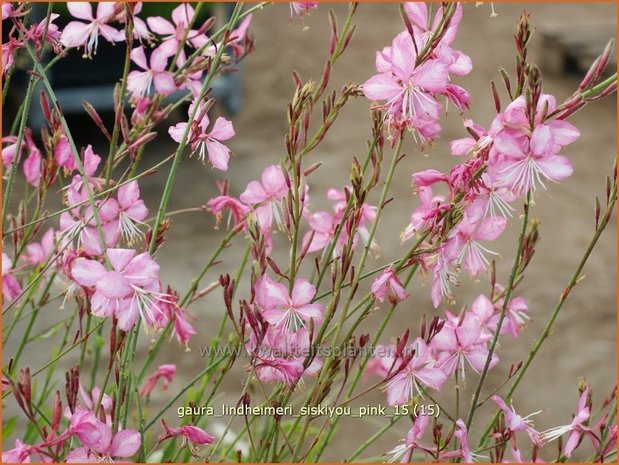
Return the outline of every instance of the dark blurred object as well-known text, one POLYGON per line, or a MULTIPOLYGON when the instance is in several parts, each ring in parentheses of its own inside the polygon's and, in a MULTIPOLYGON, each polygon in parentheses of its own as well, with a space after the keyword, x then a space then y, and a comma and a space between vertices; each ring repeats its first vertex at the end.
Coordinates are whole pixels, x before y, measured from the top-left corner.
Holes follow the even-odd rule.
MULTIPOLYGON (((588 69, 593 61, 601 54, 609 40, 616 37, 616 23, 614 17, 607 20, 599 21, 574 22, 544 23, 537 28, 543 39, 541 54, 541 65, 543 70, 548 72, 572 74, 582 76, 588 69)), ((608 75, 615 73, 617 65, 615 53, 613 53, 606 71, 608 75)))
MULTIPOLYGON (((47 73, 65 115, 84 114, 82 100, 86 100, 100 112, 113 111, 113 88, 122 75, 126 50, 126 43, 111 43, 100 37, 96 54, 92 59, 82 58, 82 49, 72 49, 47 73)), ((225 111, 233 115, 238 113, 242 106, 241 85, 242 73, 240 65, 236 72, 225 74, 214 81, 212 85, 213 90, 212 95, 223 107, 225 111)), ((199 16, 197 22, 204 22, 211 15, 216 14, 227 19, 234 7, 233 2, 224 4, 210 4, 199 16)), ((145 4, 142 17, 157 15, 169 18, 171 11, 178 3, 145 4)), ((39 128, 44 122, 40 107, 33 104, 29 122, 32 128, 39 128)), ((55 22, 61 29, 74 19, 68 14, 65 4, 53 9, 61 15, 55 22)), ((47 10, 47 3, 32 3, 32 21, 39 21, 44 18, 47 10)), ((167 97, 166 101, 174 101, 187 93, 186 88, 167 97)))

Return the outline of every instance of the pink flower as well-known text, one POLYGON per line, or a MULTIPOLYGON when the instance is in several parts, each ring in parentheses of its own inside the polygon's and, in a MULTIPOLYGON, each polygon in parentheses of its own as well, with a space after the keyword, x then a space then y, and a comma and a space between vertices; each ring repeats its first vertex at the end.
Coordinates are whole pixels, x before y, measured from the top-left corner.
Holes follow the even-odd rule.
POLYGON ((484 253, 496 255, 496 253, 481 245, 479 241, 494 241, 504 230, 507 223, 506 219, 502 217, 490 217, 480 220, 478 215, 465 214, 463 219, 453 228, 448 237, 453 240, 449 246, 454 248, 453 253, 458 255, 458 262, 464 262, 464 265, 471 275, 475 276, 485 270, 489 262, 484 253))
POLYGON ((291 18, 295 16, 302 21, 303 17, 308 14, 313 9, 317 9, 319 2, 313 1, 307 2, 290 2, 291 18))
MULTIPOLYGON (((196 120, 191 122, 188 137, 193 152, 199 151, 199 157, 204 163, 207 153, 210 164, 215 168, 224 171, 228 170, 228 163, 230 156, 230 150, 220 142, 232 138, 235 134, 233 127, 231 122, 222 117, 218 117, 213 126, 210 132, 206 132, 210 122, 205 106, 202 105, 196 116, 196 120)), ((174 126, 170 127, 168 131, 173 140, 180 143, 186 130, 188 123, 179 123, 174 126)), ((190 106, 189 113, 190 117, 193 113, 195 102, 190 106)))
POLYGON ((92 6, 87 2, 68 2, 67 7, 71 15, 87 22, 72 21, 64 28, 60 40, 64 46, 70 48, 84 46, 84 57, 91 57, 97 50, 99 33, 109 42, 117 42, 125 40, 125 33, 116 29, 107 24, 115 16, 117 4, 112 2, 99 2, 97 6, 96 19, 93 15, 92 6))
POLYGON ((430 59, 416 67, 415 63, 417 56, 412 39, 408 31, 402 31, 393 41, 388 60, 388 65, 382 65, 379 73, 368 80, 363 86, 363 90, 366 97, 372 100, 387 100, 382 107, 387 110, 393 125, 399 128, 404 126, 418 131, 422 139, 428 139, 437 135, 440 130, 438 123, 441 105, 435 100, 434 93, 445 93, 448 82, 448 68, 441 60, 430 59))
POLYGON ((435 261, 431 268, 433 279, 431 291, 431 296, 434 308, 438 307, 444 298, 450 300, 453 296, 450 286, 458 283, 456 275, 449 267, 456 261, 457 257, 453 255, 457 250, 449 245, 455 239, 448 239, 439 249, 438 253, 431 259, 435 261))
POLYGON ((9 18, 13 10, 13 6, 12 3, 2 3, 2 20, 9 18))
POLYGON ((131 60, 145 71, 132 71, 127 78, 127 89, 132 93, 134 97, 141 97, 150 95, 153 85, 156 92, 163 95, 168 95, 174 92, 176 88, 172 73, 166 71, 168 57, 163 50, 159 48, 153 51, 150 57, 150 68, 143 47, 139 46, 131 51, 131 60))
POLYGON ((42 156, 39 150, 34 146, 34 150, 30 150, 30 154, 25 160, 23 166, 24 173, 26 180, 30 185, 34 186, 38 186, 41 175, 42 156))
POLYGON ((308 367, 304 369, 304 360, 310 353, 310 336, 308 330, 300 327, 296 332, 289 332, 284 327, 268 326, 266 332, 259 338, 253 330, 250 334, 250 340, 246 347, 252 358, 252 365, 259 380, 263 382, 282 382, 288 385, 298 383, 304 374, 311 375, 316 374, 322 365, 322 361, 316 357, 308 367))
POLYGON ((506 420, 507 428, 513 433, 520 431, 525 431, 530 437, 535 444, 540 444, 540 434, 534 429, 531 421, 529 418, 542 412, 541 410, 532 413, 524 417, 522 417, 516 413, 512 404, 509 408, 504 400, 494 394, 491 398, 503 412, 506 420))
MULTIPOLYGON (((308 254, 309 253, 325 249, 335 237, 335 234, 340 223, 336 216, 324 211, 320 211, 313 214, 307 218, 308 224, 312 231, 308 231, 303 239, 303 248, 307 247, 308 254), (311 244, 307 243, 311 240, 311 244)), ((340 255, 343 245, 349 240, 345 229, 343 227, 333 252, 334 258, 340 255)))
POLYGON ((245 190, 240 196, 240 200, 247 205, 254 205, 254 213, 259 224, 263 232, 269 232, 274 220, 278 226, 283 224, 283 216, 281 202, 288 192, 288 187, 281 167, 277 165, 270 165, 262 172, 261 182, 257 181, 253 181, 248 184, 245 190))
MULTIPOLYGON (((4 75, 12 68, 15 62, 14 59, 16 51, 23 47, 23 42, 11 36, 8 41, 2 44, 2 71, 4 75)), ((3 8, 7 3, 2 3, 3 8)))
POLYGON ((216 228, 222 219, 222 213, 224 209, 228 208, 230 212, 227 223, 229 228, 231 221, 235 227, 245 220, 246 215, 251 209, 246 205, 236 198, 225 195, 220 195, 208 201, 206 206, 209 211, 215 215, 216 221, 216 228))
POLYGON ((167 318, 159 305, 160 301, 166 302, 170 298, 165 294, 161 294, 158 278, 159 266, 147 252, 137 255, 135 250, 129 249, 108 249, 106 254, 113 270, 108 271, 101 263, 81 257, 74 260, 72 265, 71 272, 73 279, 83 287, 95 289, 91 299, 91 310, 94 315, 101 318, 108 317, 113 314, 117 317, 119 328, 124 331, 131 329, 140 315, 148 326, 159 329, 167 323, 167 318))
MULTIPOLYGON (((580 441, 581 435, 584 433, 588 435, 592 434, 587 428, 584 423, 588 422, 591 414, 589 404, 589 386, 582 393, 580 397, 576 414, 570 424, 557 427, 546 430, 541 433, 540 438, 543 443, 547 443, 555 440, 567 433, 569 433, 568 439, 565 443, 563 454, 567 457, 571 457, 572 453, 580 441)), ((594 437, 594 442, 598 439, 594 437)))
POLYGON ((560 135, 556 139, 551 125, 539 124, 534 130, 530 138, 519 138, 505 134, 496 135, 494 142, 494 148, 503 157, 497 166, 497 171, 503 183, 509 188, 521 195, 536 189, 539 184, 545 189, 544 179, 557 182, 571 176, 573 169, 570 161, 565 157, 558 155, 563 143, 568 143, 575 140, 576 136, 563 140, 560 135))
POLYGON ((322 322, 323 305, 311 303, 316 293, 315 287, 305 279, 297 279, 290 295, 286 286, 271 279, 264 274, 255 284, 256 299, 262 310, 262 314, 265 320, 279 328, 284 328, 290 332, 296 332, 299 328, 304 327, 312 318, 315 324, 322 322))
POLYGON ((54 147, 53 152, 56 163, 66 171, 70 172, 76 170, 77 166, 72 152, 70 146, 69 142, 66 136, 62 135, 58 140, 54 147))
POLYGON ((415 234, 427 229, 432 230, 441 222, 439 220, 441 216, 449 207, 445 202, 445 197, 441 195, 434 196, 431 187, 421 186, 418 189, 419 198, 422 204, 413 212, 410 222, 402 232, 400 237, 402 242, 414 237, 415 234))
POLYGON ((176 372, 176 365, 172 364, 165 364, 158 367, 153 374, 148 377, 145 383, 140 391, 140 396, 149 396, 152 391, 157 383, 159 379, 163 379, 163 383, 162 390, 166 391, 169 385, 172 381, 176 372))
POLYGON ((26 248, 27 254, 27 260, 29 264, 35 266, 46 262, 48 258, 50 258, 55 248, 54 237, 55 234, 53 229, 49 228, 42 238, 41 243, 32 242, 28 244, 26 248))
MULTIPOLYGON (((158 48, 167 56, 174 56, 179 47, 181 42, 185 36, 186 31, 193 19, 195 12, 191 5, 187 4, 181 4, 172 11, 172 22, 160 17, 151 17, 147 18, 148 25, 153 32, 163 36, 161 44, 158 48)), ((190 30, 187 34, 187 42, 197 48, 207 43, 208 40, 205 35, 195 30, 190 30)), ((184 63, 186 59, 186 54, 182 49, 177 62, 177 66, 184 63)))
POLYGON ((2 253, 2 286, 3 296, 7 301, 11 301, 17 298, 21 294, 22 290, 20 285, 11 272, 12 270, 12 263, 10 259, 6 253, 2 253))
POLYGON ((135 240, 143 235, 138 225, 145 225, 144 221, 148 214, 148 210, 143 200, 140 199, 140 193, 138 183, 134 180, 120 187, 117 191, 118 217, 117 220, 117 234, 121 235, 127 244, 131 245, 135 240))
MULTIPOLYGON (((416 338, 408 349, 414 351, 412 358, 405 368, 404 368, 389 380, 386 386, 387 398, 387 403, 392 406, 407 404, 415 395, 423 395, 418 383, 436 390, 441 390, 443 385, 447 378, 445 372, 441 369, 435 366, 435 361, 432 357, 428 349, 424 340, 420 338, 416 338)), ((397 360, 394 367, 398 367, 397 360)))
MULTIPOLYGON (((29 445, 24 443, 20 440, 16 439, 14 449, 7 450, 2 452, 2 463, 30 463, 33 457, 36 464, 38 462, 43 463, 52 463, 52 459, 40 451, 38 447, 29 445)), ((1 5, 4 7, 5 4, 1 5)))
MULTIPOLYGON (((2 148, 2 160, 4 167, 8 170, 12 165, 17 154, 17 136, 7 136, 2 138, 2 143, 7 145, 2 148)), ((5 6, 4 2, 2 5, 5 6)))
POLYGON ((392 456, 389 462, 394 462, 398 460, 402 463, 410 463, 412 458, 412 454, 417 448, 425 453, 433 453, 435 447, 424 445, 421 440, 426 429, 430 422, 430 417, 426 415, 418 415, 415 419, 411 428, 403 441, 403 444, 397 446, 388 453, 392 456))
MULTIPOLYGON (((107 462, 116 462, 116 458, 126 459, 136 454, 140 447, 141 443, 141 435, 135 430, 128 429, 118 431, 112 438, 110 443, 104 450, 100 450, 86 447, 83 447, 72 450, 66 457, 66 462, 70 463, 107 462)), ((108 428, 110 426, 104 425, 108 428)))
MULTIPOLYGON (((69 435, 75 435, 83 445, 98 452, 103 452, 109 448, 112 438, 112 432, 110 427, 98 419, 92 411, 84 409, 77 409, 70 419, 70 425, 68 429, 64 434, 69 435)), ((62 435, 57 438, 59 441, 62 435)))
POLYGON ((174 428, 169 428, 163 419, 162 421, 165 431, 163 435, 159 436, 158 441, 161 442, 170 438, 179 436, 183 438, 183 445, 187 444, 192 452, 192 453, 196 454, 195 444, 203 445, 212 444, 216 438, 197 426, 186 425, 174 428))
MULTIPOLYGON (((474 315, 467 313, 460 324, 448 320, 442 329, 432 340, 432 348, 438 352, 438 366, 443 369, 448 376, 452 376, 456 370, 460 369, 460 380, 465 379, 465 359, 478 374, 483 370, 489 353, 486 344, 488 338, 482 334, 482 328, 480 322, 474 315)), ((493 352, 489 368, 493 368, 498 362, 498 357, 493 352)))
POLYGON ((90 256, 97 256, 102 254, 105 248, 114 246, 118 239, 117 225, 118 211, 118 203, 112 199, 95 202, 98 215, 103 235, 104 244, 102 244, 92 208, 89 205, 84 208, 74 208, 61 214, 60 219, 60 233, 70 240, 77 238, 78 247, 82 248, 84 252, 90 256))
POLYGON ((372 294, 381 302, 384 302, 386 296, 389 298, 390 302, 394 303, 406 299, 408 295, 402 285, 393 268, 390 266, 374 281, 371 287, 372 294))
MULTIPOLYGON (((500 334, 510 333, 514 337, 518 337, 522 328, 530 318, 527 314, 528 310, 528 301, 520 296, 511 298, 507 307, 504 320, 501 329, 500 334)), ((491 322, 495 327, 497 326, 500 313, 496 313, 491 320, 491 322)), ((500 299, 496 305, 499 312, 502 309, 503 305, 504 299, 500 299)), ((497 285, 498 292, 502 292, 503 288, 497 285)))

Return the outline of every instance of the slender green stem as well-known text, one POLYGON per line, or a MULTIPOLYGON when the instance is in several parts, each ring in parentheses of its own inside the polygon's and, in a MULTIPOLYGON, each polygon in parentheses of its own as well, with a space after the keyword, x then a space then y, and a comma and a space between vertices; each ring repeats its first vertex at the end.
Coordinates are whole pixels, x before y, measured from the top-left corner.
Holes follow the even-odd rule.
POLYGON ((526 232, 528 225, 529 214, 531 198, 531 192, 528 192, 525 202, 523 220, 518 243, 516 254, 506 288, 506 292, 498 322, 489 349, 485 364, 480 376, 469 410, 466 423, 467 430, 470 429, 474 415, 478 406, 477 404, 487 375, 498 340, 503 323, 510 301, 516 277, 520 268, 526 232))

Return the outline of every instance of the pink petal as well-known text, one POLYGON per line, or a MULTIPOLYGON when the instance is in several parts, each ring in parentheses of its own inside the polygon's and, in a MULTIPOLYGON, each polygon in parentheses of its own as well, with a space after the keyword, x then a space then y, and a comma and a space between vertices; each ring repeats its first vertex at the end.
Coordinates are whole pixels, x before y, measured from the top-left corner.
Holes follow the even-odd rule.
POLYGON ((261 177, 264 188, 267 193, 279 200, 285 195, 288 189, 284 175, 280 166, 278 165, 271 165, 264 170, 261 177))
POLYGON ((136 431, 128 429, 126 430, 122 430, 117 432, 114 437, 111 444, 110 455, 114 457, 128 458, 137 453, 141 444, 141 435, 136 431))
POLYGON ((228 170, 228 164, 230 156, 230 151, 228 147, 217 141, 212 139, 207 139, 206 144, 209 161, 214 168, 224 171, 228 170))
POLYGON ((532 153, 538 156, 548 155, 552 154, 554 143, 551 130, 548 125, 538 125, 534 130, 530 142, 530 149, 532 153))
POLYGON ((218 117, 209 135, 213 138, 218 140, 223 141, 227 140, 233 137, 235 133, 231 122, 222 117, 218 117))
POLYGON ((415 85, 420 87, 427 92, 434 92, 439 93, 444 92, 448 82, 448 70, 446 65, 436 60, 428 60, 415 69, 414 74, 414 79, 415 85))
POLYGON ((67 2, 67 8, 70 14, 76 18, 88 21, 93 21, 92 8, 90 2, 67 2))
POLYGON ((109 299, 121 299, 132 295, 134 291, 130 284, 130 281, 118 272, 113 271, 111 272, 106 272, 101 279, 96 282, 96 290, 109 299))
POLYGON ((275 281, 265 275, 257 281, 255 285, 256 298, 257 298, 259 304, 265 309, 271 309, 276 307, 287 306, 289 301, 289 295, 286 286, 275 281))
POLYGON ((568 145, 576 140, 580 137, 580 131, 573 125, 566 121, 562 120, 554 120, 549 123, 549 125, 551 128, 554 142, 562 146, 568 145))
POLYGON ((408 31, 403 31, 395 37, 392 44, 391 51, 391 61, 393 72, 399 79, 405 83, 407 83, 413 73, 415 66, 415 59, 416 55, 412 39, 408 31))
POLYGON ((60 41, 66 48, 78 47, 86 43, 88 39, 88 32, 90 25, 83 23, 74 21, 69 23, 64 29, 61 35, 60 41))
POLYGON ((140 198, 140 194, 139 187, 137 181, 134 180, 120 187, 117 192, 117 196, 118 202, 122 208, 126 208, 137 202, 140 198))
POLYGON ((441 369, 437 368, 427 368, 427 367, 415 371, 415 375, 423 384, 432 388, 436 390, 441 390, 443 385, 447 379, 447 375, 441 369))
POLYGON ((176 91, 177 87, 175 82, 171 73, 165 72, 155 74, 153 80, 156 92, 165 96, 169 95, 176 91))
POLYGON ((71 269, 71 274, 74 280, 80 285, 88 287, 94 287, 106 271, 103 265, 96 261, 80 257, 73 261, 71 269))
POLYGON ((104 22, 111 18, 110 17, 114 15, 116 7, 116 2, 109 2, 99 1, 97 9, 97 19, 104 22))
POLYGON ((366 97, 371 100, 389 100, 397 96, 403 90, 402 87, 398 82, 394 80, 391 74, 383 73, 385 74, 379 74, 372 77, 363 84, 363 92, 366 97))
POLYGON ((165 51, 160 48, 156 48, 152 53, 150 59, 151 68, 155 71, 165 71, 168 65, 168 61, 169 55, 167 55, 165 51))
POLYGON ((99 24, 99 31, 100 35, 104 37, 107 41, 112 42, 121 42, 125 40, 125 35, 124 31, 120 31, 108 25, 104 24, 99 24))
POLYGON ((316 289, 310 282, 305 279, 297 279, 295 282, 292 293, 292 301, 295 306, 301 306, 310 303, 316 293, 316 289))
POLYGON ((475 235, 475 240, 483 240, 492 241, 496 239, 504 230, 508 221, 503 217, 493 217, 491 218, 487 218, 482 221, 481 222, 476 230, 475 235))
POLYGON ((122 271, 127 265, 135 255, 136 250, 130 249, 116 249, 112 248, 107 251, 107 255, 110 262, 114 270, 118 271, 122 271))
POLYGON ((147 23, 151 30, 157 34, 166 36, 175 34, 175 28, 173 24, 167 20, 161 17, 157 16, 157 17, 147 17, 147 23))
POLYGON ((322 321, 323 309, 322 305, 318 304, 308 304, 296 308, 297 313, 301 315, 305 321, 310 321, 308 320, 313 319, 316 324, 322 321))
POLYGON ((505 134, 500 134, 494 137, 493 148, 502 155, 504 155, 515 158, 520 158, 524 156, 524 152, 522 148, 517 139, 509 135, 505 134))
POLYGON ((139 46, 131 50, 130 56, 131 60, 135 63, 141 68, 145 70, 149 69, 143 46, 139 46))
POLYGON ((175 8, 172 12, 172 18, 173 22, 177 25, 182 25, 180 24, 186 25, 190 23, 194 15, 194 9, 190 5, 186 4, 182 4, 175 8))
POLYGON ((181 122, 182 123, 178 123, 174 126, 171 126, 168 130, 168 132, 171 137, 175 142, 179 142, 180 143, 182 139, 187 127, 187 123, 181 122))
POLYGON ((573 174, 573 168, 570 160, 565 157, 558 155, 551 156, 548 156, 535 161, 545 176, 552 181, 557 182, 567 178, 573 174))
POLYGON ((118 323, 119 329, 125 331, 129 331, 135 324, 139 316, 138 301, 134 298, 130 299, 125 299, 121 301, 118 308, 115 307, 115 314, 118 319, 118 323))
POLYGON ((409 388, 410 384, 406 372, 402 371, 392 378, 387 385, 387 403, 391 406, 406 404, 409 400, 409 388))
POLYGON ((416 25, 423 30, 428 30, 428 16, 427 7, 424 2, 404 2, 404 8, 407 15, 411 22, 416 25))

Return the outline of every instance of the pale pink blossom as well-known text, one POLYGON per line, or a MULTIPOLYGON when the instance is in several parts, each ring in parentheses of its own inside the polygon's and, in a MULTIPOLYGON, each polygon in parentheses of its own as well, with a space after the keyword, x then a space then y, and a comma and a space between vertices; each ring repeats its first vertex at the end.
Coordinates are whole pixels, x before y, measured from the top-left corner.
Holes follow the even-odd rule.
POLYGON ((512 404, 509 407, 502 398, 494 394, 491 398, 495 403, 503 412, 505 419, 507 428, 513 433, 521 431, 525 431, 534 443, 540 445, 540 434, 534 429, 531 417, 542 412, 541 410, 532 413, 524 417, 517 414, 512 404))
POLYGON ((402 463, 411 463, 412 455, 415 450, 420 450, 425 454, 434 452, 435 447, 431 445, 426 445, 421 442, 424 433, 430 422, 430 417, 426 415, 418 415, 414 420, 413 425, 400 445, 397 446, 387 453, 391 455, 389 462, 395 462, 399 460, 402 463))
MULTIPOLYGON (((187 30, 195 15, 195 11, 191 5, 184 3, 175 8, 171 13, 172 22, 159 16, 146 18, 148 25, 153 33, 163 36, 159 49, 167 56, 171 56, 175 55, 180 46, 181 42, 186 34, 187 42, 197 48, 206 44, 208 40, 205 35, 196 30, 187 30)), ((181 49, 177 63, 177 65, 182 65, 186 59, 185 51, 181 49)))
MULTIPOLYGON (((556 427, 543 431, 540 436, 542 443, 547 443, 557 439, 565 434, 570 433, 566 442, 565 440, 563 455, 569 458, 578 444, 583 433, 589 435, 593 434, 588 429, 585 424, 589 420, 591 413, 589 402, 589 386, 582 393, 579 400, 576 414, 570 424, 556 427)), ((594 441, 598 440, 594 437, 594 441)))
POLYGON ((135 47, 131 52, 131 60, 145 71, 132 71, 127 77, 127 89, 132 93, 134 97, 142 97, 150 95, 153 87, 157 93, 165 96, 173 93, 176 89, 176 85, 172 73, 167 71, 167 63, 168 57, 161 48, 156 49, 151 53, 150 60, 147 60, 143 46, 135 47))
POLYGON ((389 67, 383 66, 379 73, 368 80, 363 86, 364 95, 371 100, 386 101, 381 107, 386 109, 391 120, 391 124, 397 128, 406 127, 417 130, 423 140, 430 139, 436 136, 440 130, 438 123, 441 106, 433 95, 445 92, 448 82, 448 67, 438 59, 430 59, 416 66, 417 55, 413 41, 408 31, 404 31, 395 38, 389 51, 388 63, 389 67))
MULTIPOLYGON (((221 143, 233 137, 235 133, 231 122, 223 117, 218 117, 210 131, 207 130, 210 122, 205 106, 201 105, 196 115, 196 119, 190 123, 181 122, 169 128, 169 133, 173 140, 180 143, 189 123, 190 124, 187 142, 191 145, 192 152, 198 152, 199 158, 204 162, 208 154, 209 163, 215 168, 224 171, 228 170, 228 163, 230 156, 230 151, 228 147, 221 143)), ((195 102, 189 107, 189 116, 193 114, 195 102)))
MULTIPOLYGON (((424 340, 420 338, 416 338, 407 350, 414 351, 411 359, 405 367, 389 380, 386 386, 387 398, 387 403, 392 406, 406 404, 410 401, 417 395, 422 395, 422 390, 419 385, 439 391, 442 387, 447 378, 445 372, 440 368, 436 366, 436 362, 432 357, 428 349, 424 340)), ((394 366, 398 367, 397 360, 394 366)))
MULTIPOLYGON (((442 214, 449 209, 449 205, 445 201, 444 195, 433 195, 432 187, 423 185, 417 188, 419 199, 421 203, 419 207, 415 210, 411 216, 410 222, 402 232, 400 238, 402 242, 406 241, 413 237, 417 234, 425 230, 432 230, 439 225, 442 214)), ((417 182, 421 182, 419 179, 417 182)))
MULTIPOLYGON (((461 380, 465 379, 465 361, 478 373, 483 370, 489 353, 487 346, 488 337, 483 334, 480 322, 473 314, 467 313, 459 324, 447 320, 440 332, 432 340, 432 348, 438 353, 438 366, 442 368, 448 376, 452 376, 457 369, 459 374, 461 380)), ((488 368, 493 368, 498 362, 498 356, 494 352, 488 368)))
POLYGON ((299 328, 305 327, 312 318, 315 324, 320 324, 324 308, 321 304, 315 304, 311 303, 316 293, 315 287, 305 279, 297 279, 290 293, 285 285, 276 282, 264 274, 255 284, 256 299, 261 308, 264 319, 273 325, 291 332, 296 332, 299 328))
POLYGON ((117 191, 118 216, 116 220, 117 224, 117 233, 130 245, 138 238, 142 237, 143 234, 139 227, 145 225, 144 221, 148 215, 148 210, 144 202, 140 197, 138 182, 135 180, 121 186, 117 191))
POLYGON ((148 326, 155 328, 161 328, 167 323, 167 319, 159 304, 160 300, 164 302, 169 301, 169 296, 160 292, 160 286, 158 278, 159 266, 147 252, 137 255, 135 250, 129 249, 108 249, 106 254, 113 270, 108 271, 100 262, 83 258, 78 258, 73 261, 71 272, 73 279, 79 284, 94 291, 91 300, 91 308, 92 314, 100 318, 108 317, 115 315, 118 320, 118 327, 124 331, 131 329, 140 315, 148 326))
POLYGON ((453 254, 455 255, 457 249, 458 262, 463 262, 465 267, 471 275, 475 276, 484 271, 489 263, 486 254, 498 255, 481 244, 480 241, 494 241, 504 230, 507 223, 506 219, 502 217, 490 217, 479 220, 479 216, 473 216, 469 214, 465 214, 463 218, 451 231, 448 237, 452 240, 449 246, 454 248, 453 254))
POLYGON ((254 213, 259 224, 263 232, 269 232, 274 221, 280 227, 283 223, 282 201, 288 192, 289 189, 284 176, 282 169, 279 165, 271 165, 264 169, 261 178, 261 182, 257 181, 251 181, 247 186, 245 190, 240 196, 240 200, 245 204, 254 206, 254 213))
POLYGON ((393 268, 390 266, 377 278, 374 281, 371 287, 371 291, 375 298, 384 303, 386 297, 388 297, 389 301, 393 303, 406 299, 408 296, 398 277, 393 268))
POLYGON ((123 31, 119 31, 108 24, 116 14, 117 3, 111 2, 101 2, 97 3, 96 17, 93 16, 92 4, 86 2, 67 2, 67 8, 72 16, 86 22, 74 21, 70 22, 64 29, 60 38, 61 43, 66 47, 70 48, 84 46, 84 57, 90 57, 96 53, 99 35, 103 36, 108 42, 117 42, 125 40, 125 35, 123 31))

